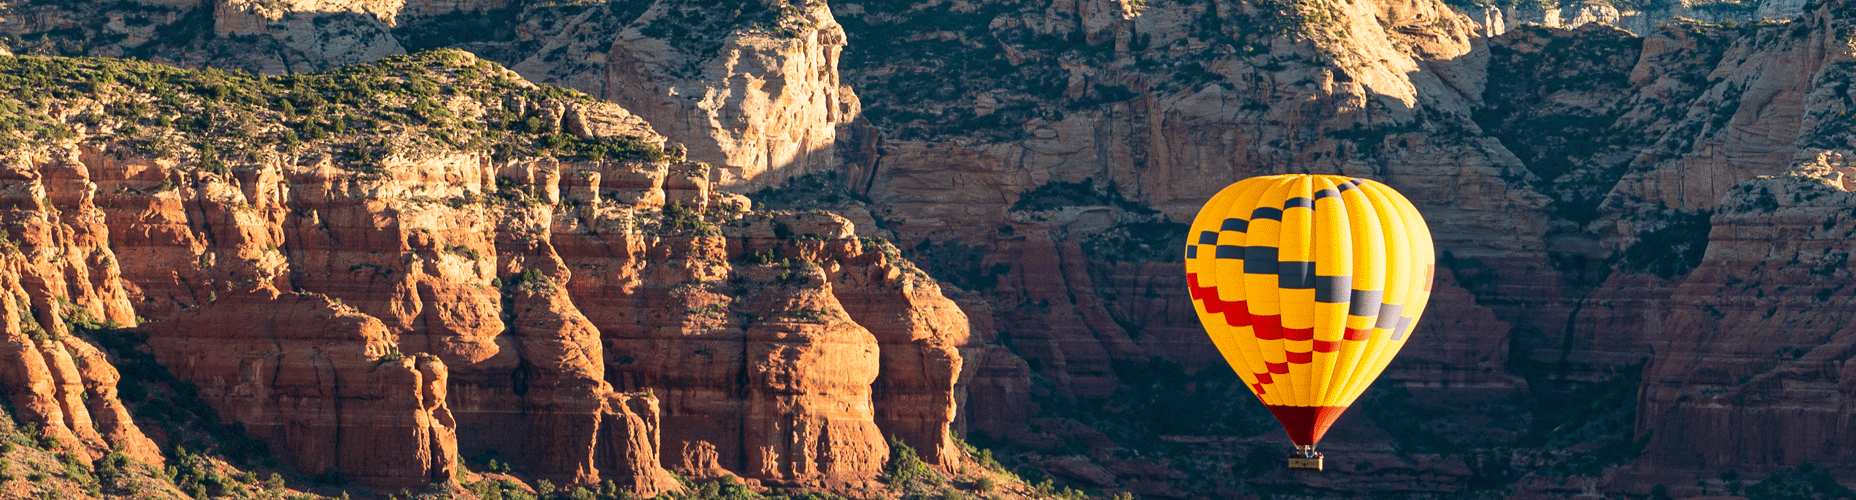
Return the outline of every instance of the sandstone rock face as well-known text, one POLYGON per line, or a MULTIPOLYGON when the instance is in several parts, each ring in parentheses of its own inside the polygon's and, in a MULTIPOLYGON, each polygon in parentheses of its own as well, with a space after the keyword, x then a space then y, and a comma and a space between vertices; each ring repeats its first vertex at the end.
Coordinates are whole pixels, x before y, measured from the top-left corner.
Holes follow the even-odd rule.
MULTIPOLYGON (((594 276, 566 285, 596 305, 609 359, 608 377, 620 389, 657 391, 663 396, 665 464, 698 478, 734 473, 766 484, 851 489, 864 486, 879 473, 889 454, 885 436, 895 436, 921 451, 925 461, 944 466, 954 462, 948 427, 954 418, 953 382, 963 368, 959 348, 968 341, 967 319, 924 273, 905 262, 887 242, 857 239, 848 220, 829 214, 747 214, 721 225, 719 233, 669 234, 638 252, 658 265, 623 280, 598 276, 627 272, 626 267, 594 264, 594 276)), ((646 232, 672 229, 661 225, 646 232)))
POLYGON ((247 67, 263 73, 278 74, 324 70, 346 65, 369 62, 405 51, 388 31, 403 0, 293 0, 282 2, 259 0, 214 0, 212 8, 213 31, 222 37, 250 37, 271 42, 270 55, 249 59, 247 67))
MULTIPOLYGON (((463 54, 440 53, 371 67, 428 72, 388 77, 458 87, 442 109, 422 111, 423 127, 393 127, 412 120, 388 115, 372 131, 311 135, 284 154, 214 155, 239 144, 203 141, 179 154, 114 141, 134 132, 115 119, 97 118, 73 138, 23 153, 12 216, 30 217, 42 210, 83 211, 70 225, 36 224, 27 240, 86 242, 58 253, 38 251, 45 264, 19 272, 20 287, 59 285, 113 317, 147 316, 148 349, 226 419, 242 424, 298 471, 335 472, 385 491, 455 480, 459 457, 498 455, 522 474, 573 486, 613 480, 639 496, 680 490, 667 468, 705 479, 732 474, 763 484, 856 491, 877 486, 893 435, 950 472, 960 459, 951 436, 963 350, 977 347, 965 314, 887 241, 859 237, 849 220, 829 213, 752 211, 750 198, 718 190, 711 166, 654 156, 665 139, 618 105, 510 82, 509 96, 480 99, 477 84, 510 78, 509 72, 463 54), (430 139, 447 133, 445 120, 487 120, 503 134, 541 133, 539 154, 508 154, 527 143, 494 143, 497 151, 460 150, 430 139), (382 157, 342 150, 379 146, 382 157), (597 147, 598 157, 573 153, 575 147, 597 147)), ((77 443, 124 442, 126 417, 103 415, 93 427, 81 413, 84 386, 93 385, 90 412, 116 412, 97 354, 40 343, 21 353, 38 353, 53 375, 18 397, 47 399, 30 418, 69 422, 77 443)), ((38 322, 90 313, 55 300, 37 307, 38 322)), ((83 100, 59 104, 75 118, 105 105, 83 100)), ((97 99, 138 99, 139 86, 101 91, 97 99)), ((390 103, 401 94, 373 91, 368 97, 390 103)), ((200 114, 214 114, 216 102, 196 101, 200 114)), ((331 117, 351 108, 329 105, 320 112, 331 117)), ((322 94, 348 103, 339 90, 322 94)))
POLYGON ((292 468, 304 471, 337 471, 364 484, 387 488, 415 487, 452 481, 456 473, 457 425, 444 400, 445 368, 435 357, 399 357, 385 326, 375 319, 337 305, 324 296, 268 293, 264 290, 231 294, 191 312, 179 314, 145 328, 158 359, 179 377, 197 383, 201 395, 228 419, 242 423, 250 433, 272 444, 292 468))
POLYGON ((45 435, 56 438, 64 449, 94 460, 114 448, 139 461, 158 467, 165 461, 161 452, 139 429, 117 395, 118 372, 95 346, 77 336, 78 324, 92 329, 105 325, 132 325, 136 319, 107 240, 108 232, 94 203, 98 187, 85 178, 85 168, 71 157, 13 156, 0 165, 0 200, 7 204, 3 265, 6 271, 0 274, 0 319, 6 339, 0 364, 0 388, 20 422, 39 425, 45 435))
MULTIPOLYGON (((967 341, 966 316, 886 244, 858 243, 847 222, 834 216, 748 214, 712 234, 650 234, 675 229, 634 218, 644 210, 741 203, 707 188, 706 167, 691 163, 668 173, 663 165, 496 164, 440 159, 399 164, 395 175, 363 187, 334 183, 329 165, 262 169, 240 179, 201 178, 183 189, 148 195, 129 187, 109 200, 124 265, 139 270, 141 299, 172 304, 145 311, 174 311, 144 329, 161 362, 200 386, 203 399, 281 449, 298 470, 334 469, 382 488, 448 480, 455 469, 450 457, 494 450, 527 471, 574 485, 616 478, 644 496, 678 488, 658 462, 697 476, 734 474, 771 483, 850 488, 876 477, 888 457, 885 434, 900 436, 938 464, 952 465, 953 386, 967 341), (383 197, 398 183, 459 192, 484 189, 534 201, 582 199, 579 208, 450 206, 383 197), (276 205, 272 219, 249 212, 245 191, 276 205), (729 266, 749 255, 780 256, 782 264, 729 266), (659 395, 614 393, 612 386, 659 395), (877 337, 857 321, 879 326, 877 337), (567 180, 596 179, 578 188, 567 180), (275 292, 276 283, 301 292, 275 292), (497 187, 496 178, 522 181, 497 187)), ((139 181, 194 173, 92 153, 111 185, 133 185, 132 166, 159 170, 139 181)))
POLYGON ((1837 445, 1851 440, 1850 429, 1842 423, 1850 405, 1851 376, 1841 368, 1855 352, 1845 327, 1852 295, 1847 285, 1850 188, 1842 179, 1852 173, 1841 154, 1827 153, 1781 175, 1758 178, 1735 187, 1722 201, 1721 209, 1712 217, 1707 253, 1700 265, 1676 286, 1646 339, 1657 353, 1646 368, 1637 431, 1649 444, 1633 473, 1665 478, 1680 470, 1727 468, 1765 472, 1785 470, 1803 463, 1850 464, 1851 458, 1837 445), (1694 440, 1655 436, 1656 429, 1688 428, 1722 437, 1716 440, 1694 440))
POLYGON ((1803 15, 1807 3, 1794 0, 1764 0, 1750 4, 1719 2, 1672 2, 1652 5, 1649 9, 1622 10, 1610 4, 1592 2, 1524 7, 1500 7, 1492 6, 1464 11, 1468 18, 1480 25, 1485 36, 1498 36, 1515 27, 1530 25, 1568 29, 1575 29, 1588 24, 1603 24, 1623 29, 1646 37, 1665 24, 1682 19, 1709 23, 1771 21, 1788 21, 1803 15))
MULTIPOLYGON (((860 111, 857 99, 849 88, 840 84, 836 68, 846 37, 824 2, 781 2, 769 29, 702 32, 728 26, 713 24, 731 2, 658 3, 614 36, 592 39, 593 43, 609 43, 610 50, 586 56, 605 63, 602 71, 568 73, 575 69, 535 57, 511 67, 532 79, 580 88, 633 109, 661 131, 688 146, 690 158, 715 164, 719 185, 747 188, 774 185, 790 177, 834 168, 838 160, 833 149, 839 126, 851 123, 860 111)), ((571 44, 561 48, 573 55, 593 48, 571 44)), ((747 2, 735 11, 773 8, 747 2)))
POLYGON ((1847 239, 1850 196, 1844 153, 1828 152, 1779 176, 1750 179, 1728 193, 1711 219, 1706 256, 1698 268, 1672 287, 1672 297, 1643 334, 1658 353, 1646 367, 1637 428, 1650 445, 1634 472, 1654 476, 1688 468, 1747 468, 1769 472, 1808 463, 1850 463, 1836 443, 1849 441, 1849 429, 1837 424, 1849 403, 1846 376, 1838 367, 1852 355, 1840 317, 1847 313, 1847 239), (1720 442, 1657 438, 1649 429, 1694 428, 1723 437, 1720 442))
POLYGON ((284 451, 284 462, 302 471, 337 471, 368 485, 386 488, 415 487, 454 480, 457 424, 444 400, 447 378, 444 363, 428 354, 406 358, 386 324, 328 296, 292 288, 285 251, 291 243, 284 230, 289 190, 275 167, 229 178, 176 170, 171 163, 118 157, 103 149, 85 149, 80 157, 96 185, 109 186, 102 200, 111 246, 125 249, 120 262, 144 312, 163 319, 143 328, 155 357, 178 377, 199 386, 200 396, 229 420, 241 423, 255 436, 284 451), (169 191, 150 189, 158 180, 187 186, 169 191))

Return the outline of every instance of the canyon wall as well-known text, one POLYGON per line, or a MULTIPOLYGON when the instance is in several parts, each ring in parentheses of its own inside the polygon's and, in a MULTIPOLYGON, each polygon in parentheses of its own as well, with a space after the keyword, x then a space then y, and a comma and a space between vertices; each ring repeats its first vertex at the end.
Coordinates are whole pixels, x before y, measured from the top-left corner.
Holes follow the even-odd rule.
POLYGON ((1840 153, 1829 153, 1798 165, 1783 175, 1764 177, 1735 186, 1712 217, 1706 256, 1695 270, 1674 286, 1652 331, 1644 332, 1657 352, 1645 370, 1636 428, 1647 444, 1644 457, 1631 472, 1673 485, 1683 469, 1780 471, 1804 463, 1841 465, 1851 462, 1845 446, 1852 434, 1846 423, 1852 385, 1844 367, 1853 354, 1847 325, 1852 295, 1848 289, 1851 187, 1844 177, 1853 174, 1840 153), (1720 438, 1701 441, 1657 430, 1690 429, 1720 438))
MULTIPOLYGON (((16 239, 45 261, 16 275, 26 290, 55 284, 60 295, 16 293, 35 321, 12 321, 25 361, 13 395, 28 420, 79 434, 68 442, 100 451, 117 444, 158 464, 161 453, 137 433, 112 396, 114 375, 92 347, 55 333, 73 315, 130 325, 141 314, 149 351, 223 417, 271 445, 285 464, 305 473, 335 472, 371 488, 417 487, 456 480, 459 457, 499 456, 522 474, 573 486, 612 480, 643 497, 681 489, 668 470, 699 478, 736 476, 763 484, 852 491, 874 486, 888 458, 891 435, 917 448, 928 463, 951 471, 959 456, 950 435, 963 350, 979 347, 963 312, 886 240, 858 237, 852 222, 825 212, 752 211, 749 197, 715 190, 714 168, 661 155, 664 138, 619 106, 537 88, 488 62, 453 52, 398 59, 363 71, 376 79, 355 87, 318 76, 273 88, 274 80, 182 72, 250 92, 282 92, 235 121, 205 121, 210 138, 105 111, 151 99, 143 78, 157 66, 86 61, 125 73, 126 84, 69 82, 95 91, 48 102, 64 116, 91 120, 50 146, 13 148, 17 219, 69 212, 77 227, 24 223, 16 239), (516 155, 450 147, 454 124, 497 119, 511 130, 477 138, 507 147, 563 148, 516 155), (267 143, 257 152, 238 141, 252 133, 295 140, 303 129, 302 143, 267 143), (442 109, 423 107, 419 81, 450 98, 442 109), (313 115, 295 115, 288 102, 318 102, 313 115), (398 89, 357 101, 345 92, 398 89)), ((175 97, 178 106, 224 120, 232 103, 210 98, 175 97)))
POLYGON ((6 338, 0 380, 0 390, 18 420, 35 424, 57 451, 70 451, 92 461, 115 449, 136 460, 159 467, 165 463, 164 455, 134 422, 118 393, 119 372, 97 345, 80 335, 82 329, 134 325, 137 318, 108 240, 108 231, 92 201, 97 193, 96 186, 85 180, 82 169, 67 165, 49 166, 14 157, 0 165, 0 201, 6 204, 4 250, 5 272, 0 274, 0 316, 6 338))

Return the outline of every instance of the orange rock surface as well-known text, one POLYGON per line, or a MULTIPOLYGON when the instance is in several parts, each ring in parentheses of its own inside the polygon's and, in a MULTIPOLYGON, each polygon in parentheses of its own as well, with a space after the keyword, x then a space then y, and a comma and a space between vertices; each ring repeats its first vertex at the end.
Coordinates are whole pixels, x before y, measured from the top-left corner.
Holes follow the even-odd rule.
MULTIPOLYGON (((747 212, 745 197, 712 190, 703 164, 573 163, 539 159, 498 162, 472 154, 397 160, 378 178, 358 178, 328 163, 246 165, 221 174, 85 145, 69 158, 37 167, 102 194, 63 202, 88 211, 99 259, 123 316, 147 315, 148 348, 228 421, 238 422, 300 472, 336 471, 371 488, 413 487, 457 478, 457 458, 493 452, 525 474, 569 485, 614 480, 643 496, 679 489, 667 469, 701 478, 732 474, 758 482, 846 490, 872 486, 889 455, 886 436, 896 436, 945 469, 957 463, 950 430, 964 349, 974 345, 964 312, 886 242, 858 239, 847 219, 826 213, 747 212)), ((60 429, 99 452, 116 443, 158 461, 159 455, 110 398, 113 375, 94 349, 33 341, 15 320, 18 366, 26 369, 14 397, 31 421, 71 422, 60 429), (88 407, 76 395, 88 385, 93 396, 88 407)))

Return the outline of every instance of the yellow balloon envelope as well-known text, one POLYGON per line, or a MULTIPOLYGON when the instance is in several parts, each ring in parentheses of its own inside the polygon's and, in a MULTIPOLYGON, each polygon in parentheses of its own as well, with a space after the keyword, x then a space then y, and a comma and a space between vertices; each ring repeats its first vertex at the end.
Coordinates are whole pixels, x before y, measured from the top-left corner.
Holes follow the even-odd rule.
POLYGON ((1340 414, 1374 381, 1406 342, 1429 297, 1435 268, 1434 248, 1428 227, 1409 201, 1391 188, 1373 180, 1321 175, 1280 175, 1245 179, 1223 189, 1202 208, 1191 227, 1186 247, 1186 278, 1194 306, 1210 338, 1233 369, 1279 420, 1296 445, 1310 451, 1340 414))

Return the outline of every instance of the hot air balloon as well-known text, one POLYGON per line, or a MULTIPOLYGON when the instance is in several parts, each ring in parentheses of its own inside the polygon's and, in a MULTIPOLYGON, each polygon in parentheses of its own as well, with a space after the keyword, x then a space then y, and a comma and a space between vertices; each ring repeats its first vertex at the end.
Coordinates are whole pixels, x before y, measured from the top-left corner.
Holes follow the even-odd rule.
POLYGON ((1291 470, 1321 470, 1321 455, 1313 450, 1333 422, 1377 378, 1408 339, 1429 297, 1435 269, 1434 248, 1427 225, 1408 200, 1383 183, 1364 179, 1324 175, 1279 175, 1244 179, 1225 188, 1204 205, 1191 226, 1185 251, 1187 281, 1196 311, 1211 340, 1229 364, 1283 426, 1296 448, 1289 465, 1291 470))

